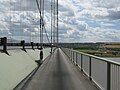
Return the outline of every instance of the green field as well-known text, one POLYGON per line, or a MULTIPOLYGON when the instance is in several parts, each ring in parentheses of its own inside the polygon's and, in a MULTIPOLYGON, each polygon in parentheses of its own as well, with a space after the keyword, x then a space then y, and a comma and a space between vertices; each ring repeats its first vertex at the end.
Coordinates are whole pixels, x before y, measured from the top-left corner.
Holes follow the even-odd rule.
POLYGON ((88 50, 78 49, 74 49, 79 51, 82 52, 87 53, 93 55, 101 57, 120 57, 120 54, 114 54, 110 51, 108 51, 102 50, 104 51, 100 50, 88 50))

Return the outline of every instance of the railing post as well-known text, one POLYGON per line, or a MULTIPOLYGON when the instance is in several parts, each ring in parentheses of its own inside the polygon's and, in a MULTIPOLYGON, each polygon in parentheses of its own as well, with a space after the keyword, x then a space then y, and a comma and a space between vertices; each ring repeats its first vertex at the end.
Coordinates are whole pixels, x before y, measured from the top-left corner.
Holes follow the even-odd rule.
POLYGON ((74 50, 73 52, 73 63, 74 61, 74 50))
POLYGON ((70 58, 70 48, 69 50, 69 60, 70 58))
POLYGON ((70 52, 70 60, 72 60, 72 49, 70 52))
POLYGON ((76 51, 76 67, 78 64, 78 53, 76 51))
POLYGON ((92 61, 90 56, 89 59, 89 78, 91 82, 92 79, 91 70, 92 72, 91 67, 92 65, 90 64, 92 64, 91 61, 92 61))
POLYGON ((81 71, 83 71, 83 55, 81 53, 81 71))
POLYGON ((72 52, 72 62, 73 60, 73 50, 72 52))
POLYGON ((69 50, 69 60, 70 58, 70 48, 69 50))
POLYGON ((110 62, 107 62, 107 90, 111 90, 111 66, 110 62))

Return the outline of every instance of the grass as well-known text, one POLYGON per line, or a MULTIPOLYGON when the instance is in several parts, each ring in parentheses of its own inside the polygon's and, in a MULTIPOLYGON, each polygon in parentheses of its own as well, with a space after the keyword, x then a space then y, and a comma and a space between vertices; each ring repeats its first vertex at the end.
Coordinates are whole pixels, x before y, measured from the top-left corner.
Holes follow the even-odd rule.
POLYGON ((101 57, 120 57, 120 54, 115 54, 117 55, 112 54, 110 51, 106 51, 102 50, 104 51, 96 50, 85 50, 81 49, 83 50, 79 49, 75 49, 81 52, 87 53, 93 55, 101 57))

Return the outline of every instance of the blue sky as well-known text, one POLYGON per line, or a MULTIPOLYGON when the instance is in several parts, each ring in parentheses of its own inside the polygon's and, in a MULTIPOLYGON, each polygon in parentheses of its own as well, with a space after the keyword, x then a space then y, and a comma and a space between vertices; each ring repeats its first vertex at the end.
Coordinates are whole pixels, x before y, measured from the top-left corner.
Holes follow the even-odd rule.
MULTIPOLYGON (((59 0, 59 38, 60 42, 120 42, 120 0, 59 0)), ((0 0, 0 35, 3 36, 15 36, 12 38, 18 39, 22 39, 24 35, 25 39, 29 41, 31 39, 35 41, 39 40, 38 39, 34 40, 36 38, 35 37, 39 36, 39 15, 35 1, 36 0, 0 0), (32 36, 32 38, 29 37, 32 36)), ((50 0, 45 0, 45 18, 46 28, 49 36, 50 34, 50 0)), ((43 40, 46 41, 46 39, 43 40)))

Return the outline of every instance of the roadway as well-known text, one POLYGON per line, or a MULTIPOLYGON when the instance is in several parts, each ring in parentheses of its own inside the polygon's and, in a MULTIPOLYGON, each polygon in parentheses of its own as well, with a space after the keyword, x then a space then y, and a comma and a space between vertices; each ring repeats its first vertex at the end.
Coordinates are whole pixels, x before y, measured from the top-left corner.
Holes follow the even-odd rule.
POLYGON ((98 90, 83 74, 72 62, 68 60, 67 56, 65 55, 61 49, 57 49, 54 53, 54 54, 48 57, 41 66, 35 74, 31 79, 22 89, 23 90, 98 90))

